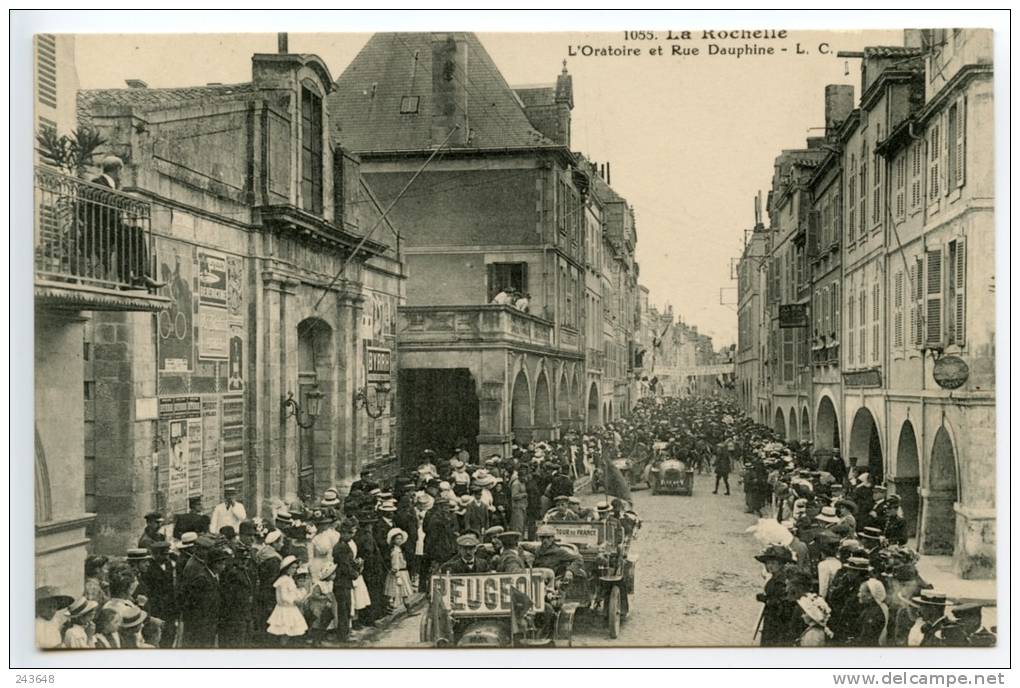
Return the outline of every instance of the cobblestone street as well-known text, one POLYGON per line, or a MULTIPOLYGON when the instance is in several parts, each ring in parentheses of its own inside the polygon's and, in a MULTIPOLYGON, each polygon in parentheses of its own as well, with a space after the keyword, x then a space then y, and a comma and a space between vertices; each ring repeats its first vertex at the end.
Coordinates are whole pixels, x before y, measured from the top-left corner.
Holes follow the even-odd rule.
MULTIPOLYGON (((759 564, 752 558, 757 551, 754 539, 743 531, 755 522, 755 517, 743 513, 743 494, 736 475, 731 476, 732 496, 712 495, 713 475, 697 475, 693 497, 670 495, 653 496, 647 489, 634 492, 635 508, 644 523, 632 550, 639 555, 636 578, 636 593, 617 640, 610 640, 602 620, 579 611, 574 633, 574 646, 728 646, 750 644, 761 607, 754 595, 762 589, 759 564)), ((381 647, 419 647, 418 631, 422 610, 380 633, 367 645, 381 647)), ((598 501, 599 496, 581 495, 586 504, 598 501)))

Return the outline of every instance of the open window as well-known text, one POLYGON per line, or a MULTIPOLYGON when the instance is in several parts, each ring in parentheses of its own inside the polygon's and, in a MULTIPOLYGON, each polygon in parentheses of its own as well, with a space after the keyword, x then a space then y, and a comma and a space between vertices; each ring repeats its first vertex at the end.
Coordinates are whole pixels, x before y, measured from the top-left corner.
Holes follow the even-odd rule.
POLYGON ((528 264, 524 261, 514 263, 491 263, 487 265, 488 277, 488 288, 487 301, 491 303, 500 292, 509 289, 514 289, 522 293, 528 293, 528 264))

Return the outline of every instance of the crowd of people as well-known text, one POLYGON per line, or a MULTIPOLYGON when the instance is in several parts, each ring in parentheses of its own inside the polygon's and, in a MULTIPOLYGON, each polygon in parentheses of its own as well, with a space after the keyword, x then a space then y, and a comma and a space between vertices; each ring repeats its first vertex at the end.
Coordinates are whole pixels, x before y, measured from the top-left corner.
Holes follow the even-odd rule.
POLYGON ((767 581, 758 598, 764 605, 755 634, 763 646, 994 646, 996 634, 982 626, 982 601, 958 603, 926 582, 917 570, 918 553, 908 545, 908 531, 899 495, 889 493, 854 456, 845 466, 837 450, 831 453, 813 452, 810 443, 780 441, 771 430, 732 410, 728 416, 728 442, 742 459, 746 512, 764 516, 753 530, 765 548, 755 557, 763 564, 767 581))
POLYGON ((410 603, 415 594, 428 594, 431 574, 519 570, 543 565, 569 577, 581 571, 574 555, 558 545, 546 521, 606 520, 631 533, 640 523, 624 499, 608 500, 586 509, 574 494, 575 479, 591 471, 606 445, 616 441, 611 430, 590 435, 568 434, 561 441, 515 446, 509 456, 493 455, 478 462, 459 447, 447 457, 426 449, 417 466, 386 482, 376 479, 371 470, 363 470, 345 497, 334 487, 316 497, 275 504, 267 518, 249 518, 233 487, 225 488, 223 500, 207 513, 198 497, 190 500, 189 511, 167 519, 159 512, 148 513, 136 546, 120 557, 93 555, 86 558, 84 589, 76 599, 49 587, 36 590, 36 634, 42 648, 259 647, 306 645, 348 641, 352 629, 369 626, 410 603))

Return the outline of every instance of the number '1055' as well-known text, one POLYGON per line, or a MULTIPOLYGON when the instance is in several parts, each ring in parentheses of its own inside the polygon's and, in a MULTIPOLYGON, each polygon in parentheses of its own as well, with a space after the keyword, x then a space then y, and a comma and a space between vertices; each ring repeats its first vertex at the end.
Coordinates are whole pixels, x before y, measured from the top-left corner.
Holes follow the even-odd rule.
POLYGON ((654 32, 648 31, 625 31, 625 40, 654 40, 655 38, 654 32))

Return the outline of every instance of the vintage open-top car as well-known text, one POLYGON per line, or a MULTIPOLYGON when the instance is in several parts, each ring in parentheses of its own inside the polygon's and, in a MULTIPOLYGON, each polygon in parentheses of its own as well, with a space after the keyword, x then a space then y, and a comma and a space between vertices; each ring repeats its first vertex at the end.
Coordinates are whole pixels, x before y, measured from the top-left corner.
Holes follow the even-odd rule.
MULTIPOLYGON (((602 614, 606 621, 610 638, 618 638, 622 621, 630 612, 630 596, 634 593, 636 555, 629 552, 630 539, 625 533, 623 526, 613 521, 553 521, 546 524, 555 530, 558 544, 575 550, 581 555, 586 575, 583 579, 575 578, 570 585, 560 588, 567 604, 574 603, 581 609, 602 614)), ((522 547, 529 549, 538 544, 522 543, 522 547)))
POLYGON ((651 468, 650 483, 653 494, 677 494, 689 496, 693 494, 694 471, 687 463, 675 458, 666 458, 654 463, 651 468))
POLYGON ((436 647, 569 647, 577 604, 564 601, 557 587, 554 571, 544 568, 536 568, 514 573, 436 574, 431 579, 430 607, 423 616, 420 627, 420 640, 436 647))

